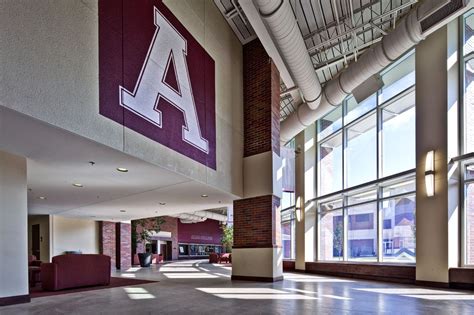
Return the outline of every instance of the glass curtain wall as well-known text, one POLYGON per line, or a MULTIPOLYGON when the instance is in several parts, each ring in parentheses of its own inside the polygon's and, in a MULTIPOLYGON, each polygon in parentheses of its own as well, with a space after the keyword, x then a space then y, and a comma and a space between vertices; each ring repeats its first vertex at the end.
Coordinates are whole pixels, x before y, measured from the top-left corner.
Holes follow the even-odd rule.
POLYGON ((462 43, 463 60, 460 64, 464 79, 464 83, 462 91, 463 104, 460 124, 462 137, 460 162, 462 171, 462 185, 461 185, 463 200, 462 204, 463 214, 463 241, 463 260, 462 265, 467 266, 474 266, 474 122, 474 24, 474 11, 472 10, 464 15, 462 26, 462 34, 463 38, 462 43))
POLYGON ((281 216, 281 231, 283 254, 283 259, 295 259, 295 220, 294 209, 290 209, 288 210, 282 211, 281 216))
POLYGON ((338 107, 317 122, 318 157, 317 199, 318 205, 318 259, 332 261, 415 262, 416 253, 415 246, 415 191, 414 170, 416 162, 415 153, 415 53, 410 52, 381 73, 384 87, 360 103, 351 95, 338 107))

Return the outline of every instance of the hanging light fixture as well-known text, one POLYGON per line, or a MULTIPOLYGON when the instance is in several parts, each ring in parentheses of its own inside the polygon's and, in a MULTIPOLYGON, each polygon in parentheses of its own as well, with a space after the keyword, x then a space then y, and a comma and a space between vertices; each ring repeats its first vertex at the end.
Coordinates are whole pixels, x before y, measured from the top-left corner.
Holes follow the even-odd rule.
POLYGON ((427 153, 425 163, 425 181, 426 193, 428 197, 430 197, 434 196, 435 191, 434 186, 434 151, 432 150, 428 152, 427 153))
POLYGON ((298 196, 296 200, 295 209, 295 214, 297 222, 300 222, 302 218, 303 214, 302 204, 302 200, 300 196, 298 196))

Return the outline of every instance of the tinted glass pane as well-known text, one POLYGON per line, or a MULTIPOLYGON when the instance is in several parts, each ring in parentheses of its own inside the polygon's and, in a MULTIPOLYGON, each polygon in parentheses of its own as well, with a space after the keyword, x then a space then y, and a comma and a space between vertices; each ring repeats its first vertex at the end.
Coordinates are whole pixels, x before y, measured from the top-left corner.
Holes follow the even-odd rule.
POLYGON ((367 182, 371 181, 376 179, 376 167, 377 163, 376 148, 376 116, 373 114, 347 129, 347 146, 345 150, 346 176, 346 187, 350 187, 367 182))
POLYGON ((382 202, 382 219, 384 223, 383 227, 382 236, 383 237, 382 248, 383 261, 388 262, 407 262, 405 263, 415 262, 416 258, 415 251, 416 244, 415 231, 416 233, 415 222, 415 215, 416 211, 415 200, 415 195, 411 196, 391 199, 382 202))
POLYGON ((377 199, 377 191, 374 187, 374 189, 366 190, 361 192, 357 192, 353 194, 350 194, 348 198, 348 205, 362 203, 377 199))
POLYGON ((342 133, 341 133, 324 142, 319 145, 319 170, 320 170, 318 186, 320 196, 342 189, 342 133))
POLYGON ((344 233, 343 228, 343 221, 342 210, 333 211, 320 214, 320 222, 319 255, 319 260, 343 260, 343 237, 344 233))
POLYGON ((382 113, 383 124, 382 125, 382 175, 387 176, 391 175, 414 168, 416 163, 415 150, 415 93, 414 91, 402 97, 393 103, 383 108, 382 113))
POLYGON ((337 209, 342 207, 343 205, 343 201, 342 197, 338 197, 337 199, 333 199, 328 201, 323 201, 321 202, 319 208, 321 209, 318 211, 322 212, 325 212, 337 209))
POLYGON ((464 55, 466 55, 474 51, 474 14, 471 14, 465 18, 465 27, 464 48, 464 55))
POLYGON ((328 136, 342 127, 342 106, 340 106, 328 114, 324 117, 318 120, 318 125, 317 123, 318 131, 318 141, 323 139, 328 136))
POLYGON ((474 124, 472 123, 474 120, 474 58, 465 63, 465 85, 464 98, 465 108, 464 106, 465 114, 464 120, 465 132, 465 153, 474 152, 474 124))
POLYGON ((344 124, 348 124, 356 119, 360 117, 372 109, 376 107, 376 93, 362 102, 358 103, 354 97, 348 98, 346 104, 346 113, 344 117, 344 124))
POLYGON ((394 96, 405 90, 415 84, 415 54, 410 52, 406 57, 395 64, 388 70, 382 74, 382 78, 384 83, 384 86, 379 94, 379 102, 382 103, 390 99, 394 96))
POLYGON ((383 191, 383 196, 384 198, 410 192, 415 192, 416 188, 415 178, 411 178, 413 179, 409 179, 399 182, 390 183, 384 184, 383 191))
POLYGON ((367 204, 348 208, 348 260, 359 261, 377 261, 377 210, 376 203, 367 204))
POLYGON ((466 186, 465 211, 466 215, 466 224, 465 234, 466 240, 466 264, 470 265, 474 265, 474 183, 471 183, 466 186))

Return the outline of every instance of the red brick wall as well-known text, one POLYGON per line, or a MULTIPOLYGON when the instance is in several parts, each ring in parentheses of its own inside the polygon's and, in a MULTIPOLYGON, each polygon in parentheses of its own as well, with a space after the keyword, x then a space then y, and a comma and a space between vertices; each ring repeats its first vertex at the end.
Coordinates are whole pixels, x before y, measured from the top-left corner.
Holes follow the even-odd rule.
MULTIPOLYGON (((267 54, 259 40, 257 39, 243 46, 244 120, 244 157, 272 151, 280 155, 280 77, 277 68, 267 54)), ((280 199, 272 195, 268 195, 234 201, 234 248, 262 248, 281 247, 280 199)))
POLYGON ((281 241, 280 232, 281 228, 280 221, 280 199, 272 195, 263 196, 238 200, 234 202, 234 248, 262 248, 281 247, 281 241))
POLYGON ((243 62, 244 106, 244 157, 246 157, 269 151, 273 151, 280 155, 280 116, 279 112, 280 106, 280 78, 279 73, 276 67, 265 51, 260 41, 257 39, 243 46, 243 62))
POLYGON ((115 227, 116 223, 112 222, 102 221, 99 224, 100 231, 99 229, 100 236, 99 234, 100 244, 100 253, 111 257, 111 264, 112 268, 116 268, 116 238, 115 227))
POLYGON ((132 263, 132 259, 131 236, 131 224, 125 223, 119 222, 121 223, 116 223, 116 268, 118 269, 125 270, 131 267, 132 263))
MULTIPOLYGON (((171 232, 172 252, 172 259, 177 261, 179 255, 178 248, 178 219, 173 217, 163 216, 164 222, 161 226, 161 231, 171 232)), ((136 253, 144 253, 144 245, 140 243, 137 243, 136 253)), ((151 220, 154 220, 154 218, 149 218, 147 223, 144 228, 150 227, 152 223, 151 220)), ((137 232, 141 232, 142 226, 137 225, 137 232)))

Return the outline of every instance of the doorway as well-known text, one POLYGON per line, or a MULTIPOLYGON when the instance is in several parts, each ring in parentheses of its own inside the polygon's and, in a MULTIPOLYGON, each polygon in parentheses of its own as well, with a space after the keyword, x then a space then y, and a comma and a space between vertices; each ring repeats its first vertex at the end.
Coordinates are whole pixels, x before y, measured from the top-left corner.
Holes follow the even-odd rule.
POLYGON ((36 224, 32 225, 32 255, 34 255, 38 261, 39 259, 40 261, 40 224, 36 224))
POLYGON ((162 254, 163 258, 163 260, 167 261, 171 261, 172 259, 172 242, 170 241, 166 241, 166 243, 161 242, 160 247, 160 253, 162 254))

